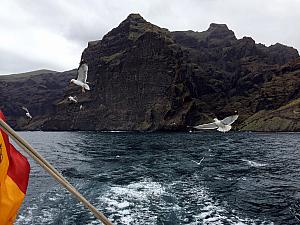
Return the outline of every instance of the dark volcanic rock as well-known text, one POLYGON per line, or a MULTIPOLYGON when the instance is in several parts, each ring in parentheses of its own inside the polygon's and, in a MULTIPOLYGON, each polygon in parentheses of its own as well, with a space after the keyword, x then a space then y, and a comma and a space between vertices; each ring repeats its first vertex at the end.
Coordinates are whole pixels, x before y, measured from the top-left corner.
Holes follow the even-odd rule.
POLYGON ((43 123, 55 110, 55 102, 62 98, 64 90, 72 76, 75 76, 76 72, 75 70, 61 73, 52 71, 37 71, 21 74, 10 75, 4 76, 0 76, 0 107, 6 116, 9 123, 11 125, 16 129, 31 129, 27 126, 29 122, 25 115, 25 111, 20 108, 23 106, 27 107, 32 115, 33 119, 30 124, 34 125, 34 129, 40 129, 43 123))
MULTIPOLYGON (((84 105, 84 111, 79 111, 78 107, 72 106, 67 102, 60 104, 57 110, 57 115, 44 125, 50 129, 76 129, 99 130, 137 130, 160 129, 165 126, 165 114, 172 108, 172 99, 177 97, 172 95, 176 88, 176 82, 183 82, 183 73, 184 69, 181 68, 183 53, 179 46, 175 45, 168 30, 160 28, 147 22, 139 15, 134 14, 130 16, 116 28, 104 36, 103 40, 94 45, 90 45, 83 53, 83 58, 88 62, 90 70, 88 79, 91 83, 92 91, 86 94, 82 95, 72 89, 67 90, 66 95, 77 93, 79 100, 78 104, 84 105), (73 122, 75 117, 77 122, 73 122)), ((177 93, 179 99, 182 93, 177 93)))
POLYGON ((147 22, 138 14, 131 14, 122 23, 104 36, 102 40, 89 42, 87 47, 82 54, 82 58, 88 62, 89 68, 88 80, 92 90, 86 93, 81 93, 79 86, 68 86, 62 95, 63 86, 59 91, 59 96, 55 96, 56 102, 54 108, 46 112, 47 117, 43 116, 24 128, 29 129, 60 130, 182 130, 187 129, 187 125, 209 122, 213 117, 224 117, 238 110, 240 116, 234 128, 249 130, 299 130, 298 122, 299 118, 297 104, 299 98, 300 62, 299 54, 296 49, 279 44, 268 47, 261 44, 256 44, 252 38, 248 37, 237 39, 232 31, 224 24, 211 24, 207 30, 202 32, 186 31, 171 32, 147 22), (69 95, 78 96, 78 104, 71 103, 66 100, 69 95), (289 114, 288 120, 289 126, 283 125, 285 120, 284 113, 289 114), (270 125, 273 121, 282 125, 276 126, 270 125))
POLYGON ((269 63, 275 64, 279 64, 281 65, 286 63, 298 57, 298 51, 295 49, 291 47, 286 46, 279 43, 274 44, 276 45, 271 45, 270 47, 266 47, 262 45, 260 47, 263 52, 267 55, 268 55, 269 61, 269 63))

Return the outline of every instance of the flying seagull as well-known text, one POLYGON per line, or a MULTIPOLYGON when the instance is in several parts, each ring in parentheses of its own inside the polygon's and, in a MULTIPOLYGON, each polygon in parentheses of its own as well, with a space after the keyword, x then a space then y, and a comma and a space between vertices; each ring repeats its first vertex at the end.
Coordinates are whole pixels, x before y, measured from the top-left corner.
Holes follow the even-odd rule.
POLYGON ((198 125, 199 126, 194 126, 194 128, 199 129, 216 129, 221 132, 225 132, 229 131, 232 127, 231 124, 235 121, 236 121, 238 117, 237 113, 236 115, 234 115, 227 117, 222 120, 218 120, 217 118, 214 118, 214 122, 206 124, 198 125))
POLYGON ((72 102, 77 103, 77 97, 76 96, 72 97, 74 96, 70 96, 69 95, 68 100, 72 102))
POLYGON ((79 67, 77 71, 78 76, 76 80, 75 79, 71 79, 70 83, 74 83, 74 84, 82 87, 82 92, 85 92, 85 90, 90 90, 89 84, 88 86, 86 79, 87 80, 88 69, 88 65, 87 64, 84 60, 81 60, 79 67))
POLYGON ((194 160, 190 160, 196 163, 198 165, 202 164, 201 163, 204 159, 204 157, 198 162, 194 160))
POLYGON ((27 108, 23 106, 22 105, 22 109, 26 112, 26 115, 31 121, 32 117, 27 108))

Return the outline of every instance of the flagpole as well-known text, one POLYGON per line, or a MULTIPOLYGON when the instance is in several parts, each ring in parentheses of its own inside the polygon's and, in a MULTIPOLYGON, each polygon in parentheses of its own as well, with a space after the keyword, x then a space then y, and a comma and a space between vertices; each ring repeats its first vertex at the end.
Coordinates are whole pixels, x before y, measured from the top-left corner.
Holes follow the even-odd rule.
POLYGON ((87 200, 59 173, 56 169, 37 152, 30 144, 21 137, 6 123, 0 118, 0 126, 4 132, 12 138, 25 152, 29 155, 43 168, 56 180, 63 186, 71 193, 90 210, 95 216, 97 218, 105 225, 113 225, 113 223, 108 220, 105 216, 105 215, 100 212, 87 200))

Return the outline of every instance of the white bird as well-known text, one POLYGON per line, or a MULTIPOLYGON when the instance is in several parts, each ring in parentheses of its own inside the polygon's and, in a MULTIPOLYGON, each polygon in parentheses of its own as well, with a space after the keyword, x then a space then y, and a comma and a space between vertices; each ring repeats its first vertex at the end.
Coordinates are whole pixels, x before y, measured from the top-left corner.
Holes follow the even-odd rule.
POLYGON ((72 102, 77 103, 77 97, 76 96, 72 97, 74 96, 70 96, 69 95, 68 100, 72 102))
POLYGON ((198 125, 199 126, 194 126, 194 128, 199 129, 217 129, 218 131, 225 132, 229 131, 232 127, 231 124, 235 121, 236 121, 238 117, 237 113, 236 115, 234 115, 227 117, 222 120, 218 120, 217 118, 214 118, 214 122, 206 124, 198 125))
POLYGON ((80 104, 79 110, 82 110, 83 108, 82 104, 81 106, 80 104))
POLYGON ((200 163, 204 160, 204 156, 199 162, 192 160, 190 160, 194 162, 198 165, 202 164, 200 163))
POLYGON ((80 63, 79 67, 77 71, 78 76, 76 80, 75 79, 71 79, 70 83, 74 83, 74 84, 82 87, 82 92, 85 92, 85 90, 90 90, 90 88, 88 84, 87 83, 88 66, 86 62, 83 59, 80 63))
POLYGON ((31 121, 32 117, 27 108, 23 106, 22 105, 22 109, 26 112, 26 115, 31 121))

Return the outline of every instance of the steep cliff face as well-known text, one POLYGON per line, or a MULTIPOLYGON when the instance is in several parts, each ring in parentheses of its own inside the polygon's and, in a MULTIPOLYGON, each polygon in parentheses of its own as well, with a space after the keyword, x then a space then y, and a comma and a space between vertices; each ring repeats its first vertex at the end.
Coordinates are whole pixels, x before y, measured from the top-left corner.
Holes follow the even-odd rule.
MULTIPOLYGON (((226 25, 211 24, 208 30, 203 32, 184 31, 172 33, 176 43, 180 44, 187 52, 190 61, 189 65, 193 68, 190 77, 193 88, 191 94, 194 104, 187 114, 185 124, 192 124, 208 121, 207 115, 211 121, 213 116, 224 117, 238 110, 240 117, 236 124, 236 129, 247 129, 245 125, 239 125, 246 119, 262 110, 277 110, 278 108, 299 97, 299 86, 300 82, 299 69, 299 56, 296 49, 279 44, 268 47, 261 44, 256 44, 252 38, 246 37, 239 39, 235 38, 233 31, 229 30, 226 25)), ((284 127, 281 129, 277 127, 277 130, 295 129, 298 130, 297 126, 288 128, 284 127)), ((291 120, 291 123, 298 123, 297 120, 291 120)), ((266 124, 266 130, 269 130, 268 125, 266 124)), ((254 126, 251 127, 256 130, 254 126)))
POLYGON ((296 49, 279 44, 268 47, 261 44, 256 44, 252 38, 248 37, 237 39, 232 31, 224 24, 211 24, 207 30, 202 32, 186 31, 171 32, 147 22, 139 14, 131 14, 122 23, 104 36, 102 40, 89 42, 87 47, 82 54, 82 58, 88 62, 89 68, 88 81, 92 91, 83 94, 78 86, 66 86, 64 93, 56 96, 56 102, 47 115, 23 127, 27 129, 62 130, 182 130, 187 129, 187 125, 192 125, 209 122, 213 117, 224 117, 237 111, 240 116, 234 128, 248 130, 299 130, 298 122, 299 114, 293 113, 289 120, 292 125, 275 127, 270 126, 268 119, 274 116, 279 117, 285 115, 281 112, 297 112, 297 101, 299 97, 300 77, 300 62, 299 55, 296 49), (71 95, 78 97, 78 104, 70 103, 66 98, 71 95))
MULTIPOLYGON (((240 124, 239 128, 243 130, 266 131, 300 131, 300 121, 299 123, 300 115, 300 61, 299 59, 286 64, 273 72, 273 76, 267 81, 262 84, 260 88, 255 91, 248 100, 249 111, 244 115, 245 120, 240 124)), ((232 99, 235 101, 239 102, 239 99, 232 99)))
POLYGON ((161 129, 167 122, 164 117, 172 106, 172 101, 175 85, 181 78, 179 78, 182 72, 180 66, 183 57, 182 50, 174 43, 168 30, 160 28, 145 21, 140 15, 132 14, 116 28, 104 36, 103 40, 96 42, 90 43, 87 49, 86 48, 81 57, 88 61, 89 69, 89 75, 88 80, 91 85, 91 91, 85 94, 81 94, 72 87, 66 92, 66 96, 76 94, 79 98, 79 102, 76 106, 65 102, 59 104, 56 116, 44 125, 50 129, 77 129, 100 130, 146 130, 161 129), (84 110, 79 110, 79 104, 83 105, 84 110))
POLYGON ((0 76, 0 108, 5 114, 10 125, 17 129, 26 129, 29 122, 28 118, 25 115, 25 111, 20 107, 24 106, 27 107, 34 119, 30 123, 34 129, 40 129, 43 122, 55 111, 55 104, 57 100, 62 98, 64 90, 71 78, 76 74, 76 70, 61 73, 53 71, 48 71, 42 70, 21 74, 10 75, 4 76, 0 76))

